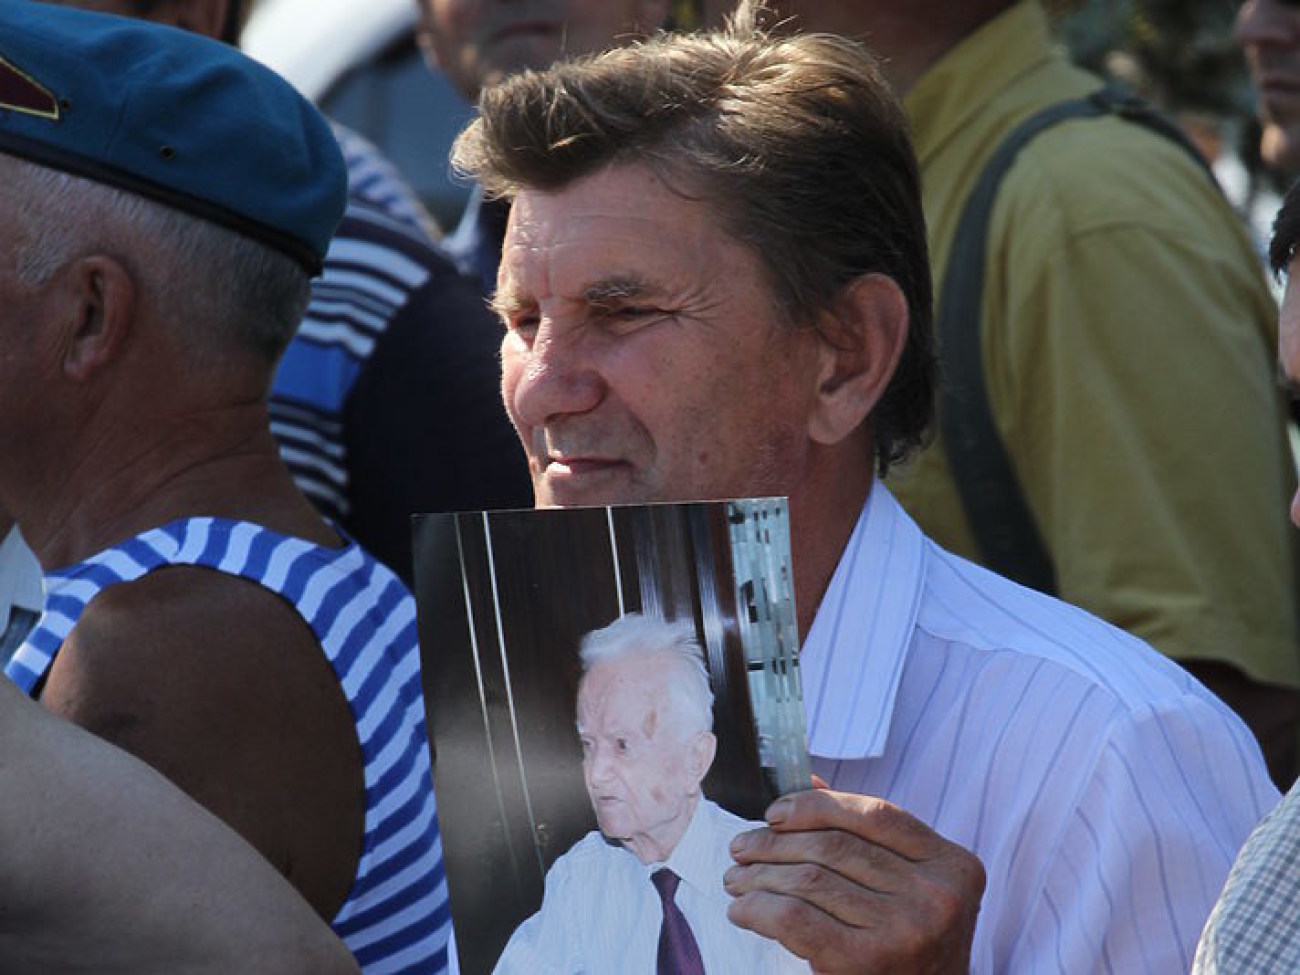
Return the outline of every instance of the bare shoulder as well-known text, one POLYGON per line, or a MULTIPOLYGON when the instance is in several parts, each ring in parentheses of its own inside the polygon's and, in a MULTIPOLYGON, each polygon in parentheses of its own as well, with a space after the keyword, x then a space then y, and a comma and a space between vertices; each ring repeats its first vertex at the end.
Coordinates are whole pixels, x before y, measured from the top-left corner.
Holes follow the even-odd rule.
POLYGON ((292 708, 298 719, 342 702, 329 664, 309 626, 283 598, 255 583, 205 568, 178 566, 155 571, 137 581, 109 586, 89 604, 55 661, 43 697, 46 705, 107 738, 125 743, 152 719, 190 714, 198 719, 215 710, 222 719, 251 718, 273 698, 281 698, 264 718, 271 718, 283 707, 292 708))
POLYGON ((46 708, 118 745, 153 766, 243 835, 296 884, 326 918, 343 903, 359 857, 364 818, 364 780, 361 754, 351 709, 312 629, 283 598, 255 583, 202 567, 170 567, 106 589, 91 602, 55 660, 41 697, 46 708))

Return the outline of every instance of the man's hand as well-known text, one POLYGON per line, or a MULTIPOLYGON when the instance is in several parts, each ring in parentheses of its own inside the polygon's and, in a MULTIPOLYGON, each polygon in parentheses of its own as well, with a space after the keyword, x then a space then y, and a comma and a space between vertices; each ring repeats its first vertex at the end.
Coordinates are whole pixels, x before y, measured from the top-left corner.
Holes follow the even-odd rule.
POLYGON ((984 869, 975 855, 945 839, 905 811, 881 799, 817 789, 780 798, 767 811, 768 827, 741 834, 730 847, 737 864, 726 875, 725 888, 735 899, 728 912, 733 923, 781 942, 789 951, 808 960, 818 975, 849 973, 967 973, 977 914, 985 883, 984 869))

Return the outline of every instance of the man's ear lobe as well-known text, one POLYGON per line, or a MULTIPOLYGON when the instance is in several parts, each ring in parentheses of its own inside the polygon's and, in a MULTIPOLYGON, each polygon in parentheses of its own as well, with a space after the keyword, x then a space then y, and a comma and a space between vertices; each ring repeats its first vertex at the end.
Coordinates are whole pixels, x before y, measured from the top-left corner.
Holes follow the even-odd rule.
POLYGON ((64 374, 77 381, 88 381, 115 359, 123 346, 131 328, 136 308, 135 284, 127 270, 115 259, 102 255, 94 255, 75 261, 61 273, 66 275, 67 339, 63 361, 64 374))
POLYGON ((832 311, 825 313, 834 319, 819 325, 820 363, 816 400, 809 422, 809 435, 815 442, 828 446, 838 444, 860 428, 889 385, 906 342, 909 317, 907 302, 902 290, 892 278, 876 273, 859 276, 845 286, 832 311))

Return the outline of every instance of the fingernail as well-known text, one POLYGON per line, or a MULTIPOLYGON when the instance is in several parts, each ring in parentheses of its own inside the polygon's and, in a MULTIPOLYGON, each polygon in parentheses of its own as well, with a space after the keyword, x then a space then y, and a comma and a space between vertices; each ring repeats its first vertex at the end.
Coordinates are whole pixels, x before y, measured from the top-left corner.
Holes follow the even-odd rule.
POLYGON ((741 834, 732 839, 730 846, 730 850, 733 856, 739 856, 746 852, 750 845, 750 841, 747 834, 741 834))
POLYGON ((771 825, 776 825, 784 822, 788 817, 790 813, 790 800, 783 798, 774 802, 768 809, 765 816, 767 822, 771 825))
POLYGON ((734 885, 740 879, 741 868, 737 867, 730 867, 724 875, 724 889, 730 891, 734 885))

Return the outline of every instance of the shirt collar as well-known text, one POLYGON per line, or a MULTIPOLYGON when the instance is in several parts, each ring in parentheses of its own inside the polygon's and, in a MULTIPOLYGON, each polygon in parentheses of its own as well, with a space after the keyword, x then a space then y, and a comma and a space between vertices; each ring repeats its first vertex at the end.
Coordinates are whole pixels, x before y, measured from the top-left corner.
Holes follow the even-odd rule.
MULTIPOLYGON (((661 866, 666 866, 681 878, 682 882, 698 890, 706 892, 716 892, 718 871, 713 865, 719 854, 718 845, 713 839, 707 820, 708 812, 705 807, 713 804, 701 795, 687 829, 664 864, 650 865, 647 873, 652 873, 661 866)), ((722 852, 725 856, 727 849, 724 844, 722 852)))
POLYGON ((831 759, 857 759, 879 756, 885 749, 901 675, 918 616, 925 576, 926 538, 879 481, 873 487, 829 585, 801 651, 800 668, 809 732, 809 750, 815 756, 831 759))
POLYGON ((998 93, 1008 87, 1016 79, 1054 57, 1052 41, 1046 15, 1036 0, 1024 0, 989 21, 953 48, 929 68, 903 100, 911 122, 918 160, 922 166, 977 114, 986 109, 998 93))

